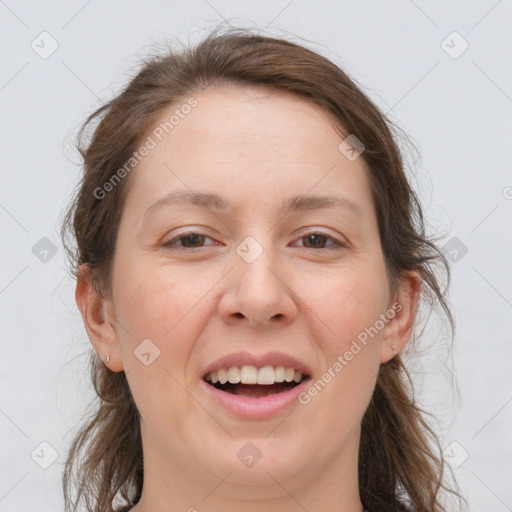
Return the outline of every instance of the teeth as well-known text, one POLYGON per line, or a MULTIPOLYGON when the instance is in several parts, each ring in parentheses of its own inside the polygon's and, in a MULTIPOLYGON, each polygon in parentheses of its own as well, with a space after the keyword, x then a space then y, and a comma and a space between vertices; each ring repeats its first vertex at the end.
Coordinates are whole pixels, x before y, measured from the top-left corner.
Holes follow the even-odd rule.
POLYGON ((232 384, 236 384, 240 382, 240 377, 241 379, 239 368, 235 366, 229 368, 227 375, 228 375, 228 381, 232 384))
POLYGON ((257 384, 258 376, 258 371, 256 367, 254 366, 242 366, 240 374, 240 382, 244 384, 257 384))
POLYGON ((227 372, 225 369, 222 368, 218 370, 218 381, 221 383, 219 384, 224 384, 228 381, 228 377, 227 372))
POLYGON ((284 382, 285 378, 285 370, 284 366, 278 366, 275 368, 274 375, 274 381, 277 382, 284 382))
POLYGON ((301 372, 297 371, 293 368, 286 368, 283 366, 265 366, 260 368, 250 365, 245 365, 241 367, 233 366, 229 368, 221 368, 215 371, 209 373, 205 376, 205 380, 215 383, 225 384, 227 382, 234 384, 240 383, 245 384, 252 384, 269 385, 281 382, 293 382, 298 383, 302 380, 303 376, 301 372))
POLYGON ((284 380, 287 382, 289 382, 293 381, 295 372, 296 371, 292 368, 287 368, 286 367, 284 380))
POLYGON ((273 367, 271 366, 267 366, 260 368, 258 371, 257 379, 257 383, 261 385, 269 385, 274 384, 275 376, 275 372, 273 367))

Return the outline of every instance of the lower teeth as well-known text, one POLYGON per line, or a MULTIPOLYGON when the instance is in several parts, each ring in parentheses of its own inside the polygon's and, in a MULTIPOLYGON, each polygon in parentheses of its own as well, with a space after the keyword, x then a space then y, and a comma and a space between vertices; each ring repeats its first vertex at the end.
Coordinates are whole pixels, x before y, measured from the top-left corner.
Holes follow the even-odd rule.
POLYGON ((282 383, 277 383, 273 385, 257 385, 235 384, 226 383, 224 384, 217 383, 213 386, 223 391, 240 396, 250 397, 251 398, 257 398, 280 393, 292 389, 299 384, 295 382, 291 382, 289 383, 286 382, 282 383))

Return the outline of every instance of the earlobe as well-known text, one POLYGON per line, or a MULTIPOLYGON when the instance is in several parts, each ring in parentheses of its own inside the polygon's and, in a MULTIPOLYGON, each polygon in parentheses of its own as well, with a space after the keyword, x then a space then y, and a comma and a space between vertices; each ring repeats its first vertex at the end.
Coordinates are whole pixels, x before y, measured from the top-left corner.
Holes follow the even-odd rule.
POLYGON ((395 314, 386 326, 382 341, 380 359, 381 363, 385 363, 403 351, 409 340, 414 326, 416 314, 416 308, 419 298, 421 283, 421 278, 418 272, 412 270, 407 276, 400 281, 399 287, 392 303, 395 314))
POLYGON ((90 268, 88 264, 82 264, 79 269, 77 283, 75 293, 75 299, 82 316, 85 328, 89 338, 99 356, 110 369, 114 371, 121 371, 123 367, 118 348, 117 333, 115 327, 115 323, 111 317, 111 306, 109 298, 105 298, 92 287, 90 268))

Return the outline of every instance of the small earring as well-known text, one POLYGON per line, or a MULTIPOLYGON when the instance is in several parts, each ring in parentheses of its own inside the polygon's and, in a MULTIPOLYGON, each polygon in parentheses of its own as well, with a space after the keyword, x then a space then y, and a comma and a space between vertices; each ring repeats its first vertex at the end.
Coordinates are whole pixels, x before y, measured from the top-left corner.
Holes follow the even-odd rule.
POLYGON ((392 345, 391 347, 393 351, 395 358, 397 355, 397 353, 395 347, 392 345))
POLYGON ((105 362, 108 364, 110 360, 110 355, 107 355, 106 359, 105 357, 105 362))

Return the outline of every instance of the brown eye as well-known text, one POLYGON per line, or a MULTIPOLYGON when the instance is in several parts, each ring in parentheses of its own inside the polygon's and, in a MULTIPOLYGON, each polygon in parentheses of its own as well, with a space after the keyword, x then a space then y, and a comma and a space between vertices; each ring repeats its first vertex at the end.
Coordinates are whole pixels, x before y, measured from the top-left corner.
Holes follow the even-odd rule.
POLYGON ((304 240, 304 247, 311 249, 325 249, 345 247, 345 245, 340 242, 336 239, 326 234, 319 232, 312 232, 308 234, 301 237, 300 240, 304 240), (331 241, 331 243, 326 246, 326 241, 331 241))
POLYGON ((201 247, 204 243, 205 239, 213 240, 209 237, 195 232, 188 233, 182 234, 163 244, 162 246, 169 249, 175 248, 185 248, 192 249, 201 247), (177 242, 181 242, 181 244, 175 243, 177 242))

